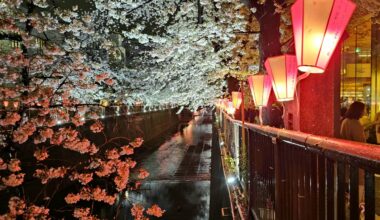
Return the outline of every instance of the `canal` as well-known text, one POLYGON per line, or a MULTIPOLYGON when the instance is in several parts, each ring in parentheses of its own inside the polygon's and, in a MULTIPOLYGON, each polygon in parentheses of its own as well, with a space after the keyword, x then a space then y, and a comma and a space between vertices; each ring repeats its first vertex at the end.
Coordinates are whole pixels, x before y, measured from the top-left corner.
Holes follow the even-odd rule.
MULTIPOLYGON (((177 115, 175 110, 161 111, 128 115, 106 117, 101 120, 104 125, 104 134, 93 134, 88 127, 93 123, 88 121, 80 130, 83 136, 98 145, 108 142, 112 145, 121 146, 138 137, 143 137, 144 141, 142 147, 136 149, 133 158, 137 162, 137 166, 145 168, 150 174, 137 191, 128 191, 123 195, 119 195, 119 204, 111 208, 105 208, 101 205, 96 205, 98 210, 96 214, 102 219, 108 219, 117 215, 117 219, 133 219, 130 212, 131 204, 138 203, 145 207, 149 207, 154 204, 158 204, 162 209, 166 210, 162 219, 202 220, 207 219, 230 219, 221 217, 221 208, 229 206, 228 196, 220 163, 220 153, 212 149, 213 129, 212 111, 195 114, 187 113, 177 115), (213 190, 210 190, 210 185, 214 185, 213 190), (212 155, 212 150, 216 152, 212 155)), ((23 193, 31 198, 38 198, 45 194, 49 194, 49 187, 57 191, 49 203, 50 213, 53 218, 70 218, 72 212, 53 212, 55 208, 66 207, 63 197, 75 186, 71 186, 69 182, 63 183, 58 180, 51 181, 47 187, 35 179, 29 177, 27 187, 23 188, 23 193), (40 191, 43 186, 45 191, 40 191)), ((58 150, 53 153, 60 158, 65 158, 65 163, 75 164, 86 159, 79 154, 58 150)), ((33 143, 26 143, 17 156, 24 161, 32 161, 33 152, 24 147, 33 143)), ((0 206, 1 213, 7 210, 7 204, 2 202, 0 206)), ((0 197, 4 198, 8 197, 7 192, 0 192, 0 197)), ((23 168, 33 173, 34 167, 23 168)))
MULTIPOLYGON (((149 143, 149 148, 155 150, 137 155, 137 161, 140 161, 142 167, 146 168, 150 173, 149 178, 144 182, 140 191, 129 193, 128 200, 135 203, 140 203, 148 206, 155 203, 160 205, 160 207, 166 210, 164 219, 209 219, 211 154, 212 128, 211 115, 200 115, 195 117, 184 126, 179 124, 176 129, 170 129, 154 140, 149 143)), ((125 209, 127 218, 130 217, 128 209, 125 209)), ((126 204, 130 203, 127 200, 126 204)))

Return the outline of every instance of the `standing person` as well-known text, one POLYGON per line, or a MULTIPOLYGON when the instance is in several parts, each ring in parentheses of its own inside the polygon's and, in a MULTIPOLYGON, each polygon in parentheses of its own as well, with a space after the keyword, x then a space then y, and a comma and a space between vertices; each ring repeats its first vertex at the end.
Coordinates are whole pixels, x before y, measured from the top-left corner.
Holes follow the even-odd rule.
POLYGON ((340 123, 342 123, 345 118, 345 115, 347 111, 347 107, 341 107, 340 112, 340 121, 339 119, 340 123))
MULTIPOLYGON (((349 107, 345 115, 345 117, 341 124, 340 134, 343 139, 360 142, 366 142, 366 136, 365 138, 364 128, 359 120, 365 113, 365 106, 363 102, 354 101, 349 107)), ((364 171, 359 168, 359 179, 358 177, 359 184, 358 189, 359 193, 359 203, 364 202, 364 171)), ((346 203, 346 209, 355 208, 360 208, 358 207, 350 207, 349 202, 349 193, 346 203)), ((346 172, 349 172, 349 168, 346 164, 346 172)), ((350 183, 349 182, 348 177, 346 177, 346 184, 350 183)))
POLYGON ((365 107, 364 103, 356 101, 350 105, 350 106, 345 115, 345 117, 341 125, 340 134, 342 139, 350 140, 360 142, 366 142, 366 138, 364 133, 364 129, 362 125, 360 124, 359 119, 364 115, 365 107))
POLYGON ((255 109, 253 101, 250 98, 248 102, 247 115, 247 121, 251 123, 254 123, 255 113, 255 109))
POLYGON ((276 102, 272 104, 270 111, 270 124, 268 125, 279 128, 283 128, 284 126, 284 122, 282 117, 283 115, 283 109, 280 103, 276 102))

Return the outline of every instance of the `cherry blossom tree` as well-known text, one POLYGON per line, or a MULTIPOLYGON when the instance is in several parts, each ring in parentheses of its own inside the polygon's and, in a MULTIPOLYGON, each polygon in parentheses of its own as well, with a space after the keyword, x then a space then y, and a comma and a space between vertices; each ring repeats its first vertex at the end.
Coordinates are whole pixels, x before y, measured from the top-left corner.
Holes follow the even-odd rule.
MULTIPOLYGON (((106 139, 102 145, 95 145, 81 133, 81 127, 86 123, 83 119, 86 112, 88 117, 92 117, 87 123, 94 134, 104 134, 104 126, 97 116, 88 106, 95 98, 81 97, 81 95, 107 89, 114 82, 109 74, 102 71, 104 63, 98 62, 96 53, 89 54, 86 50, 90 47, 86 43, 95 29, 91 22, 92 17, 85 13, 80 16, 76 6, 69 10, 57 9, 54 1, 2 1, 0 9, 0 38, 11 43, 11 47, 0 52, 0 98, 2 106, 0 114, 1 137, 0 160, 0 192, 3 202, 8 200, 8 212, 0 214, 0 219, 13 219, 21 216, 26 219, 38 218, 47 219, 60 213, 71 212, 74 217, 82 219, 97 219, 93 203, 101 203, 112 206, 116 205, 125 191, 138 189, 141 181, 149 175, 147 171, 136 166, 137 162, 132 159, 134 149, 140 147, 143 141, 140 137, 129 141, 127 145, 115 147, 116 138, 106 139), (66 204, 58 208, 49 205, 54 203, 58 192, 66 194, 64 200, 66 204), (80 161, 64 160, 56 151, 66 154, 80 156, 80 161), (61 190, 70 185, 76 186, 71 192, 65 193, 61 190), (37 180, 41 183, 37 194, 31 185, 35 185, 37 180), (31 151, 34 159, 22 160, 31 151)), ((156 205, 152 205, 143 215, 160 216, 165 212, 156 205)))

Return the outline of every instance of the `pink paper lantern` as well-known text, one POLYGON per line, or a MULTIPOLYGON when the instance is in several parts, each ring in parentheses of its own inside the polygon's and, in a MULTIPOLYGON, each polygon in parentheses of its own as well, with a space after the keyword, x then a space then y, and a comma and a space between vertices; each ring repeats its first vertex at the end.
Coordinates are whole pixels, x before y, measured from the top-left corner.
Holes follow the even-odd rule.
POLYGON ((239 109, 242 102, 242 96, 241 92, 232 92, 232 100, 233 106, 235 109, 239 109))
POLYGON ((294 93, 296 88, 297 80, 297 72, 298 74, 296 56, 292 55, 282 55, 268 58, 265 63, 265 67, 267 71, 269 76, 271 76, 273 89, 275 94, 278 101, 289 101, 294 99, 294 93))
POLYGON ((323 73, 325 70, 336 47, 355 9, 356 5, 349 0, 297 0, 291 8, 294 38, 298 65, 298 69, 303 72, 316 73, 323 73))
POLYGON ((248 81, 249 85, 255 105, 258 106, 267 106, 271 89, 272 85, 271 78, 269 75, 253 75, 248 77, 248 81))

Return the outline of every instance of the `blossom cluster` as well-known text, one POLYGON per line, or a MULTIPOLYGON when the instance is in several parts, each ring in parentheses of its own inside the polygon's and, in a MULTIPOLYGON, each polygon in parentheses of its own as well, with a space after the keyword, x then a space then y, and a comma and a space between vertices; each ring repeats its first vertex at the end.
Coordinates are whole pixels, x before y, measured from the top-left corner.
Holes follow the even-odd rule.
POLYGON ((16 219, 17 216, 22 216, 24 220, 25 219, 40 219, 44 220, 45 219, 49 219, 49 209, 42 206, 37 206, 32 204, 28 205, 26 203, 24 200, 18 197, 11 197, 8 203, 9 212, 3 215, 0 215, 0 219, 5 219, 3 220, 10 219, 16 219))
POLYGON ((138 204, 134 204, 132 208, 131 209, 131 213, 133 217, 134 215, 135 220, 145 220, 150 219, 145 216, 145 213, 151 216, 160 217, 162 217, 165 211, 166 210, 162 210, 159 206, 155 204, 148 208, 144 214, 145 209, 142 205, 138 204))
POLYGON ((82 220, 95 220, 99 218, 94 217, 96 216, 91 215, 90 208, 75 208, 73 214, 74 217, 79 219, 82 220))
POLYGON ((97 121, 93 123, 90 127, 90 128, 93 133, 97 133, 101 132, 104 128, 103 124, 99 121, 97 121))
POLYGON ((117 195, 117 194, 112 195, 108 195, 105 189, 103 189, 99 187, 91 188, 86 186, 82 188, 80 192, 77 194, 69 193, 65 198, 66 203, 71 204, 75 204, 81 200, 89 201, 92 200, 106 203, 110 205, 114 205, 117 195))
POLYGON ((4 185, 10 187, 14 187, 18 186, 22 184, 24 180, 25 174, 19 172, 22 170, 20 165, 21 163, 21 161, 17 159, 11 159, 7 164, 1 157, 0 159, 0 170, 7 170, 11 173, 9 175, 5 176, 2 177, 1 180, 4 185))
POLYGON ((4 119, 0 119, 0 126, 4 126, 3 127, 10 125, 15 125, 15 123, 19 121, 21 118, 21 116, 17 113, 7 113, 7 115, 4 119))
POLYGON ((63 178, 65 175, 67 171, 67 168, 63 167, 58 167, 58 168, 40 169, 36 169, 34 175, 36 177, 40 179, 42 184, 46 184, 49 180, 59 178, 63 178))

